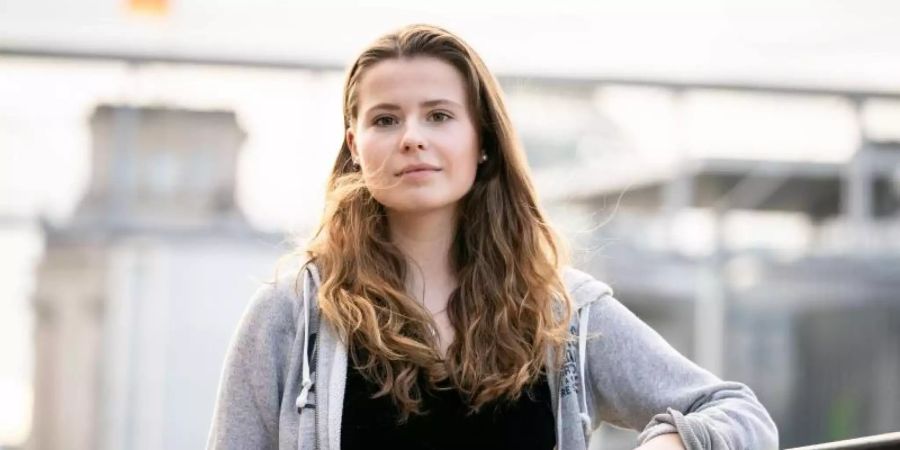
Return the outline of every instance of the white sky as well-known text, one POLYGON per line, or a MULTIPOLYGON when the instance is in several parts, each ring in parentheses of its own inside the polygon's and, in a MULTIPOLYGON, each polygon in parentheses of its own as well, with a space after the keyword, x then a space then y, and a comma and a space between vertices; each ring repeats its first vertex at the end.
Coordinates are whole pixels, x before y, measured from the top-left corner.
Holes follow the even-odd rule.
POLYGON ((632 76, 898 89, 900 65, 900 2, 885 0, 767 0, 723 2, 710 0, 656 1, 545 1, 491 2, 468 0, 438 3, 404 0, 368 2, 339 0, 318 3, 271 0, 170 0, 170 13, 163 19, 140 17, 127 13, 125 0, 83 0, 76 2, 41 0, 1 0, 0 5, 0 45, 29 45, 224 55, 236 57, 281 58, 344 64, 368 41, 391 28, 411 22, 434 22, 458 32, 474 45, 496 71, 571 75, 632 76))

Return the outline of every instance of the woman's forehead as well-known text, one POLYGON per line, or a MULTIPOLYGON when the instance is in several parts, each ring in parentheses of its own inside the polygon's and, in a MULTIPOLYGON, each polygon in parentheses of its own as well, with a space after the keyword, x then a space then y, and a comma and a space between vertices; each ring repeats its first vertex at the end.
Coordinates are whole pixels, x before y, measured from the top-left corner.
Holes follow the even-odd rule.
POLYGON ((395 58, 381 61, 370 67, 363 73, 358 86, 357 97, 358 110, 361 115, 376 105, 394 105, 400 107, 420 106, 429 102, 436 103, 441 100, 462 106, 467 104, 465 80, 455 67, 441 59, 430 57, 416 57, 412 58, 395 58))

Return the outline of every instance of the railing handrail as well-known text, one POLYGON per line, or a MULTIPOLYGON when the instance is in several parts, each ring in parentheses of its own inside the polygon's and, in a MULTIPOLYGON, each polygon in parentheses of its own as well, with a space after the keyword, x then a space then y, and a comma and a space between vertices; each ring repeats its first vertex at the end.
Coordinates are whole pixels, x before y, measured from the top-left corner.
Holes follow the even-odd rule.
POLYGON ((900 432, 893 432, 882 434, 869 436, 833 442, 793 448, 788 450, 846 450, 869 449, 877 449, 900 448, 900 432))

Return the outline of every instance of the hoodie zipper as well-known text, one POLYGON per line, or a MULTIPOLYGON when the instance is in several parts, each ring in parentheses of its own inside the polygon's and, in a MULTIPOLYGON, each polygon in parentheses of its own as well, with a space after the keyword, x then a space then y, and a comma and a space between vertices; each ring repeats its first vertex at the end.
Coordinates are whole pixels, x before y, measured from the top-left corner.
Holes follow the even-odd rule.
POLYGON ((319 323, 316 330, 316 338, 313 347, 313 358, 314 360, 312 364, 315 369, 315 377, 313 381, 313 385, 316 389, 315 393, 316 399, 314 411, 315 450, 321 450, 321 440, 319 431, 320 429, 319 425, 321 418, 320 410, 322 409, 322 399, 320 398, 321 388, 318 381, 321 370, 319 366, 318 349, 320 345, 321 336, 320 332, 321 324, 319 323))
POLYGON ((315 416, 315 422, 314 426, 315 434, 315 450, 321 450, 319 429, 320 417, 321 402, 319 399, 318 393, 316 393, 316 397, 315 416))
MULTIPOLYGON (((316 318, 310 317, 310 321, 315 320, 316 325, 315 334, 315 338, 312 351, 312 360, 311 364, 315 370, 314 374, 313 385, 315 389, 316 400, 314 410, 314 432, 315 436, 314 441, 315 443, 314 450, 321 450, 320 424, 321 416, 320 412, 323 401, 320 397, 321 391, 321 387, 318 380, 321 373, 321 367, 319 367, 318 349, 321 345, 321 321, 318 315, 318 308, 311 308, 311 312, 316 311, 316 318)), ((314 266, 307 268, 316 292, 318 292, 320 285, 316 271, 314 266)))

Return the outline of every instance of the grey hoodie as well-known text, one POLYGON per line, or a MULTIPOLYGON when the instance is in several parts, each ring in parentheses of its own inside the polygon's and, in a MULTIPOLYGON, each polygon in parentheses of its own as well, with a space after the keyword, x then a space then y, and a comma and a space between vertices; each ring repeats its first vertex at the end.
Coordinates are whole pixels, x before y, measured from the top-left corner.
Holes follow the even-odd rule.
MULTIPOLYGON (((777 427, 751 390, 742 383, 723 381, 684 357, 613 297, 611 287, 578 270, 568 268, 563 271, 564 282, 576 306, 570 330, 579 338, 568 346, 564 366, 548 371, 557 431, 557 450, 587 450, 590 433, 603 422, 640 431, 638 445, 664 433, 678 433, 687 449, 778 449, 777 427)), ((301 277, 285 276, 257 290, 240 323, 227 353, 207 446, 211 450, 237 449, 340 450, 340 430, 348 358, 346 345, 327 321, 319 323, 315 298, 320 279, 314 265, 308 264, 301 277)), ((547 367, 556 367, 550 354, 547 367)))

